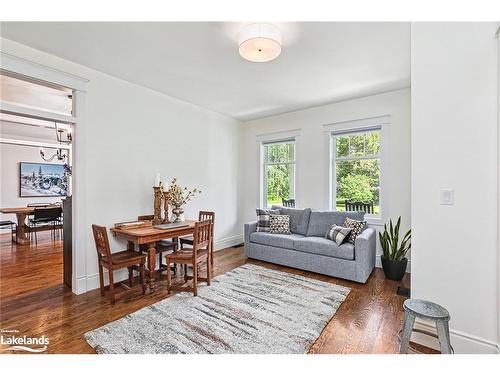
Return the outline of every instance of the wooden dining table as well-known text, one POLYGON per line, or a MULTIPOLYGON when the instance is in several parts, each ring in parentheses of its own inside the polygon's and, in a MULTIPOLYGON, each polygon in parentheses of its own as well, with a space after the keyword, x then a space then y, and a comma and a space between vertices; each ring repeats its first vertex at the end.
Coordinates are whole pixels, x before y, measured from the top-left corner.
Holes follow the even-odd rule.
POLYGON ((156 249, 156 242, 165 239, 175 238, 185 236, 193 235, 195 227, 196 220, 186 220, 181 224, 185 224, 180 227, 161 229, 152 225, 148 225, 134 228, 116 227, 110 229, 113 235, 124 239, 128 241, 127 249, 131 250, 135 250, 135 244, 140 248, 142 244, 147 249, 148 267, 147 271, 148 283, 150 290, 155 289, 156 249))
MULTIPOLYGON (((26 218, 28 215, 32 215, 37 207, 18 207, 16 208, 0 208, 0 213, 7 214, 15 214, 17 218, 17 229, 15 241, 22 245, 26 245, 31 242, 27 236, 26 228, 27 230, 26 222, 26 218)), ((48 205, 43 208, 57 207, 54 205, 48 205)))

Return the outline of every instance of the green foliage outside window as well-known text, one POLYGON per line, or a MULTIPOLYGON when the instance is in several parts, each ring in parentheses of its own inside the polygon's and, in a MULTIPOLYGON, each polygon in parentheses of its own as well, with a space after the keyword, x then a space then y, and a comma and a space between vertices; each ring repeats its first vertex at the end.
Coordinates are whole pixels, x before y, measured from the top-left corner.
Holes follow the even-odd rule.
POLYGON ((295 159, 294 150, 294 143, 279 143, 265 146, 265 155, 264 155, 266 166, 267 188, 267 202, 268 206, 275 204, 281 204, 282 199, 294 198, 291 195, 291 186, 294 182, 295 165, 292 163, 295 159))
POLYGON ((349 197, 350 200, 357 201, 371 202, 374 195, 370 184, 370 180, 367 176, 363 175, 349 175, 342 177, 338 183, 339 185, 338 193, 340 197, 349 197))
POLYGON ((380 131, 373 131, 336 137, 336 165, 337 197, 337 210, 345 210, 345 200, 373 202, 375 214, 379 213, 380 160, 379 156, 380 148, 380 131))

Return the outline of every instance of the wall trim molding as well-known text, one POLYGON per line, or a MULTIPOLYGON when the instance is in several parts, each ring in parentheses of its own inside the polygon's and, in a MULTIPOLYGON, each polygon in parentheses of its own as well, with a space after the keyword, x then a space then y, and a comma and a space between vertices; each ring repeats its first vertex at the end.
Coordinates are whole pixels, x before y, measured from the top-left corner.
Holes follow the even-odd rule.
POLYGON ((48 66, 0 51, 0 55, 2 62, 1 70, 22 77, 35 82, 41 82, 73 89, 84 92, 87 90, 87 85, 90 81, 87 79, 76 75, 52 68, 48 66))
POLYGON ((230 247, 240 244, 244 242, 243 235, 244 234, 240 234, 236 235, 224 238, 218 239, 214 241, 214 251, 217 251, 230 247))
POLYGON ((327 132, 329 133, 334 131, 347 130, 362 129, 391 124, 391 116, 392 115, 388 114, 367 118, 348 120, 339 122, 324 124, 323 127, 323 132, 327 132))
POLYGON ((273 141, 278 141, 281 139, 285 139, 290 138, 297 137, 301 135, 301 129, 291 129, 293 130, 280 131, 268 133, 265 133, 256 135, 256 141, 260 143, 260 142, 273 141))
MULTIPOLYGON (((76 282, 72 289, 73 293, 77 295, 86 293, 87 291, 88 278, 85 276, 81 276, 83 277, 78 277, 76 278, 76 282)), ((97 277, 98 275, 96 274, 95 276, 97 277)))
MULTIPOLYGON (((450 336, 452 345, 456 354, 500 354, 500 344, 481 337, 466 333, 461 331, 450 329, 450 336)), ((439 346, 437 339, 418 333, 413 333, 411 341, 434 349, 439 350, 439 346)), ((435 333, 436 331, 434 326, 423 321, 417 320, 414 327, 429 332, 435 333)))

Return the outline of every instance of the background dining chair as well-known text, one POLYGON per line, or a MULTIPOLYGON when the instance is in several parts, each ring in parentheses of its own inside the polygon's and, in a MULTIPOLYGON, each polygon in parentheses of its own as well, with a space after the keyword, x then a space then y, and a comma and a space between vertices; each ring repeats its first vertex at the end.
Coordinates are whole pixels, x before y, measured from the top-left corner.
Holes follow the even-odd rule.
POLYGON ((190 291, 197 297, 198 281, 205 281, 209 287, 211 283, 212 271, 210 258, 213 234, 213 223, 209 220, 199 222, 195 222, 195 226, 193 240, 193 248, 188 250, 179 250, 166 256, 167 264, 171 262, 184 265, 184 285, 192 278, 192 287, 176 285, 172 285, 170 269, 167 269, 167 291, 169 295, 171 290, 184 291, 190 291), (202 262, 206 262, 206 278, 198 277, 198 270, 199 266, 202 262), (192 276, 187 276, 187 265, 191 265, 193 270, 192 276))
MULTIPOLYGON (((163 255, 168 252, 176 251, 178 247, 178 238, 173 238, 171 239, 166 239, 158 241, 155 246, 159 259, 158 263, 159 265, 159 271, 161 272, 166 269, 169 263, 163 264, 162 259, 163 255)), ((142 215, 138 217, 138 221, 153 220, 155 215, 142 215)), ((147 250, 146 246, 142 246, 140 249, 142 252, 147 250)), ((173 268, 174 274, 176 274, 176 266, 174 263, 173 268)))
MULTIPOLYGON (((199 216, 198 220, 201 221, 210 220, 212 224, 212 231, 214 230, 215 222, 215 212, 209 211, 199 211, 199 216)), ((182 237, 179 239, 180 243, 180 246, 181 250, 184 249, 184 245, 193 245, 193 236, 185 236, 187 237, 182 237)), ((211 252, 210 256, 210 260, 212 268, 213 268, 213 236, 212 234, 211 252)))
POLYGON ((48 208, 36 207, 34 211, 33 218, 30 218, 28 222, 29 224, 29 229, 30 238, 31 240, 33 231, 35 236, 35 244, 37 244, 37 229, 43 226, 49 226, 51 231, 51 237, 53 241, 55 241, 56 233, 56 226, 60 223, 60 219, 62 214, 62 207, 52 207, 48 208))
POLYGON ((15 241, 17 238, 17 228, 15 223, 9 220, 3 220, 5 221, 0 221, 0 229, 5 229, 3 228, 9 227, 10 228, 11 236, 11 241, 15 241))
POLYGON ((100 289, 101 296, 105 295, 104 280, 104 273, 103 268, 108 269, 110 300, 113 305, 116 299, 114 284, 113 271, 120 269, 127 268, 129 272, 129 286, 123 283, 119 284, 127 290, 125 291, 130 291, 133 285, 133 270, 136 269, 140 272, 140 280, 142 288, 142 294, 146 293, 145 274, 146 255, 132 250, 126 250, 114 253, 111 253, 106 228, 94 224, 92 227, 98 258, 100 289))

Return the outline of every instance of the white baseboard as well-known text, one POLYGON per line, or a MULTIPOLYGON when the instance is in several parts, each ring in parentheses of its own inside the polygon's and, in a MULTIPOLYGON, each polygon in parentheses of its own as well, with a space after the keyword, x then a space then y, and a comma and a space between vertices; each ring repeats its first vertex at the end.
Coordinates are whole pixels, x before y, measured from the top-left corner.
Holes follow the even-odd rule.
POLYGON ((81 277, 78 277, 76 280, 76 284, 73 289, 73 293, 78 294, 76 295, 82 294, 87 292, 87 277, 85 276, 81 277))
MULTIPOLYGON (((87 291, 89 291, 100 288, 99 287, 99 275, 97 274, 93 274, 95 275, 91 275, 86 278, 86 285, 87 291)), ((115 283, 120 282, 126 280, 128 280, 128 272, 126 269, 122 269, 114 272, 113 277, 114 275, 114 281, 115 283)), ((109 284, 109 278, 107 270, 105 270, 104 275, 104 284, 107 285, 109 284)))
POLYGON ((240 244, 244 242, 243 238, 243 234, 239 234, 241 235, 237 235, 220 239, 216 240, 214 243, 214 251, 216 251, 220 250, 240 244))
MULTIPOLYGON (((499 344, 486 339, 459 331, 450 329, 450 337, 452 345, 456 354, 500 354, 499 344)), ((430 337, 426 335, 414 332, 411 341, 434 349, 439 350, 439 344, 437 339, 430 337)), ((414 327, 429 332, 436 333, 436 328, 426 322, 416 321, 414 327)))
MULTIPOLYGON (((376 257, 376 262, 375 267, 380 268, 382 268, 381 260, 380 257, 382 256, 378 255, 376 257)), ((409 273, 411 272, 411 260, 408 260, 408 262, 406 272, 409 273)))

